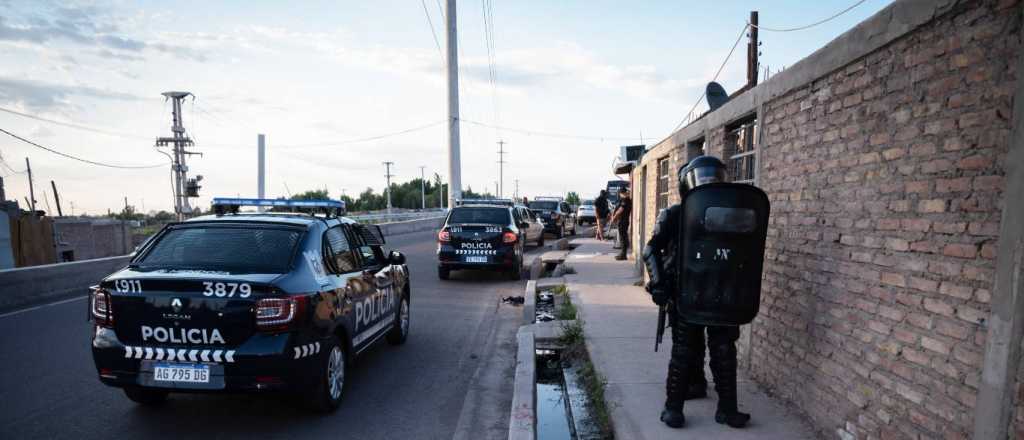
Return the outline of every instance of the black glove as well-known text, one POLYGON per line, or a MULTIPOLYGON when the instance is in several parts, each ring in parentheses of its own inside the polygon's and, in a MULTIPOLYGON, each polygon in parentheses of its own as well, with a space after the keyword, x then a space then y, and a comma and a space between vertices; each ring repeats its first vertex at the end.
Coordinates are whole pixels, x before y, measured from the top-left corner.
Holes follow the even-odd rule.
POLYGON ((656 305, 661 306, 666 305, 669 300, 670 296, 668 291, 662 286, 658 284, 648 283, 646 289, 651 295, 653 301, 656 305))

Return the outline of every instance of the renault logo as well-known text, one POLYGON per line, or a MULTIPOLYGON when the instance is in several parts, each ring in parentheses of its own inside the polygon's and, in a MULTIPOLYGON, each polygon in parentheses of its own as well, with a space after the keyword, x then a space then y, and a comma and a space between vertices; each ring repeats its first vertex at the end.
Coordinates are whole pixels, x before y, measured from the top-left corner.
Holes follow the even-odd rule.
POLYGON ((172 307, 175 312, 176 313, 180 312, 182 307, 182 303, 180 299, 179 298, 176 298, 172 299, 171 304, 172 307))

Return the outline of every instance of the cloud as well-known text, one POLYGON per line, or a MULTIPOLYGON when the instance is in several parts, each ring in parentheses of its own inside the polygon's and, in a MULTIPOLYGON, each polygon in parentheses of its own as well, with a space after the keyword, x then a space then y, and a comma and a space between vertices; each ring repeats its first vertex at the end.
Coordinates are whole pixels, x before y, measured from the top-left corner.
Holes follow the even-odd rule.
POLYGON ((123 54, 116 54, 110 50, 140 53, 148 49, 184 59, 205 63, 208 59, 202 52, 183 46, 156 41, 150 42, 117 34, 119 29, 114 18, 108 16, 105 10, 95 7, 60 7, 52 12, 52 18, 34 17, 26 19, 24 23, 10 24, 5 17, 0 16, 0 41, 24 42, 42 45, 55 41, 67 41, 82 45, 98 47, 108 51, 97 54, 109 58, 117 58, 125 60, 137 60, 123 54))
POLYGON ((0 103, 17 105, 35 111, 46 112, 56 110, 70 106, 69 97, 74 96, 113 100, 131 101, 144 99, 138 96, 126 93, 106 90, 88 86, 56 84, 37 81, 0 77, 0 103))
POLYGON ((138 55, 120 52, 116 52, 106 49, 100 49, 94 52, 98 56, 110 59, 133 62, 138 61, 143 61, 144 58, 138 55))
POLYGON ((48 138, 53 136, 54 132, 49 128, 45 126, 40 125, 36 125, 29 131, 29 136, 33 138, 48 138))

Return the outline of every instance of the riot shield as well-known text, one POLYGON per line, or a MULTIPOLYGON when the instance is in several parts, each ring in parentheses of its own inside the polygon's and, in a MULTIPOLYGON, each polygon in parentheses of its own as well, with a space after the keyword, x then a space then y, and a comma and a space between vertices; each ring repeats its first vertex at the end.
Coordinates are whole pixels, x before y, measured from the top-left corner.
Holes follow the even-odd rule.
POLYGON ((679 315, 685 321, 693 324, 722 326, 746 324, 753 320, 759 310, 761 280, 770 204, 766 194, 758 188, 748 184, 714 183, 700 186, 690 191, 683 197, 678 246, 676 254, 677 293, 676 303, 679 315))

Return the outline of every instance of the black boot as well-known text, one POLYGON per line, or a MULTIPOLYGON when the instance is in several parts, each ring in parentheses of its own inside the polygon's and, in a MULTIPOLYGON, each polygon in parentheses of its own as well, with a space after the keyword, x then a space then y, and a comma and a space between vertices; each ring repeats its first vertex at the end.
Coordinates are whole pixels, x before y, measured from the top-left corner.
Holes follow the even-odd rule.
POLYGON ((725 424, 734 428, 744 428, 750 419, 750 414, 744 413, 737 411, 730 413, 725 412, 721 410, 717 410, 715 417, 715 421, 720 424, 725 424))
POLYGON ((682 428, 685 424, 685 418, 682 411, 682 407, 673 407, 672 405, 666 404, 666 405, 661 413, 660 420, 668 426, 672 428, 682 428))
POLYGON ((725 424, 734 428, 742 428, 750 421, 750 415, 738 411, 737 380, 737 366, 735 341, 739 338, 739 327, 708 327, 708 346, 711 356, 710 365, 715 384, 715 388, 718 395, 718 404, 715 419, 718 424, 725 424))

